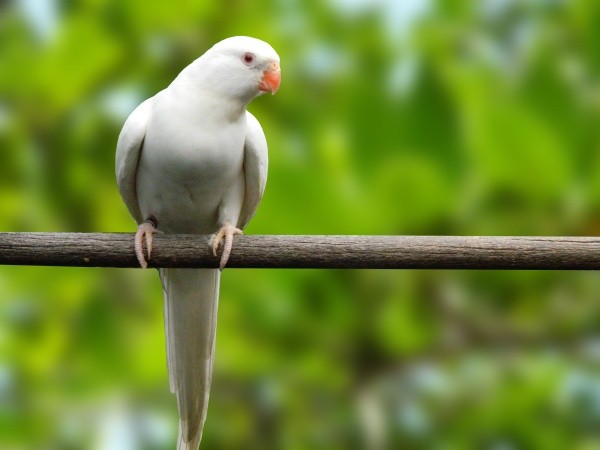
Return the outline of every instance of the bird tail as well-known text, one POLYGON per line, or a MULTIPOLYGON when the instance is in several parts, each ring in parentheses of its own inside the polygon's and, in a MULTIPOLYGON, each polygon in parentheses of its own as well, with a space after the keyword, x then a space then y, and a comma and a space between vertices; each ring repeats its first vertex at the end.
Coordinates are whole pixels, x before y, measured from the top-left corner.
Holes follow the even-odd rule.
POLYGON ((164 308, 168 367, 171 392, 176 394, 180 419, 177 450, 197 450, 200 442, 207 409, 212 376, 219 291, 220 271, 212 269, 160 269, 160 275, 163 287, 165 303, 164 308))

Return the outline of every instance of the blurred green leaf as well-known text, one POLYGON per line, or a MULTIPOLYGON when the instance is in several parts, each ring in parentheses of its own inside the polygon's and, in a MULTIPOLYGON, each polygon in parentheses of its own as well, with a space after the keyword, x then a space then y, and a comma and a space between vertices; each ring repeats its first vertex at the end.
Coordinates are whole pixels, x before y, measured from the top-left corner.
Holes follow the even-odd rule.
MULTIPOLYGON (((270 146, 270 171, 266 194, 248 233, 592 235, 600 233, 600 46, 597 2, 526 1, 440 2, 297 1, 215 2, 70 1, 10 2, 0 5, 0 230, 5 231, 134 231, 134 224, 118 195, 114 175, 114 148, 122 123, 137 104, 166 86, 181 70, 215 42, 230 35, 249 34, 269 41, 282 57, 283 85, 277 96, 255 100, 250 108, 263 124, 270 146)), ((203 441, 204 448, 280 449, 497 448, 598 448, 600 411, 598 375, 599 277, 594 273, 431 271, 353 271, 231 270, 223 275, 213 391, 203 441)), ((175 399, 169 393, 164 350, 161 285, 155 273, 132 270, 4 267, 0 269, 0 448, 60 448, 173 449, 177 423, 175 399)))

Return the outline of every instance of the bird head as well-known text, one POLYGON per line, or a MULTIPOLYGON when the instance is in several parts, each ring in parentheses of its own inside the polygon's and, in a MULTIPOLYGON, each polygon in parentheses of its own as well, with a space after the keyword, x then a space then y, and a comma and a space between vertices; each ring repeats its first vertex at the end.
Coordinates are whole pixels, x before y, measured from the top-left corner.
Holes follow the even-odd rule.
POLYGON ((267 43, 258 39, 244 36, 237 36, 228 38, 217 43, 193 64, 196 73, 202 86, 216 92, 219 95, 239 100, 243 104, 248 104, 253 98, 268 92, 275 94, 279 88, 281 80, 280 59, 274 49, 267 43))

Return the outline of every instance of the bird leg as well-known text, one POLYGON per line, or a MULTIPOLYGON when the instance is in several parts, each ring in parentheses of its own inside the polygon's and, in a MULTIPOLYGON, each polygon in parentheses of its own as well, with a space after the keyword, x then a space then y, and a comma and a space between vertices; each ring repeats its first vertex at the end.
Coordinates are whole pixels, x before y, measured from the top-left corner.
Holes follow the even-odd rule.
POLYGON ((224 240, 222 253, 220 263, 219 269, 223 270, 229 258, 231 252, 233 241, 233 236, 243 234, 242 230, 235 227, 229 222, 225 222, 218 232, 213 235, 212 240, 212 245, 213 255, 217 257, 217 250, 222 240, 224 240))
POLYGON ((147 262, 151 257, 153 234, 158 232, 156 222, 153 218, 149 218, 139 225, 135 237, 135 252, 139 263, 142 268, 147 268, 148 264, 147 262), (144 256, 143 251, 143 244, 145 238, 147 253, 147 260, 144 256))

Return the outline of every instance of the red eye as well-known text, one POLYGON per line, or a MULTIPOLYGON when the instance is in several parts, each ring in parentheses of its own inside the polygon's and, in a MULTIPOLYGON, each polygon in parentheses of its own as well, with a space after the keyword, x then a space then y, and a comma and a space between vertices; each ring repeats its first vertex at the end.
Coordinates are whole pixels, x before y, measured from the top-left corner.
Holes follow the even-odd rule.
POLYGON ((254 62, 255 56, 253 53, 248 52, 243 55, 242 59, 245 64, 250 64, 254 62))

